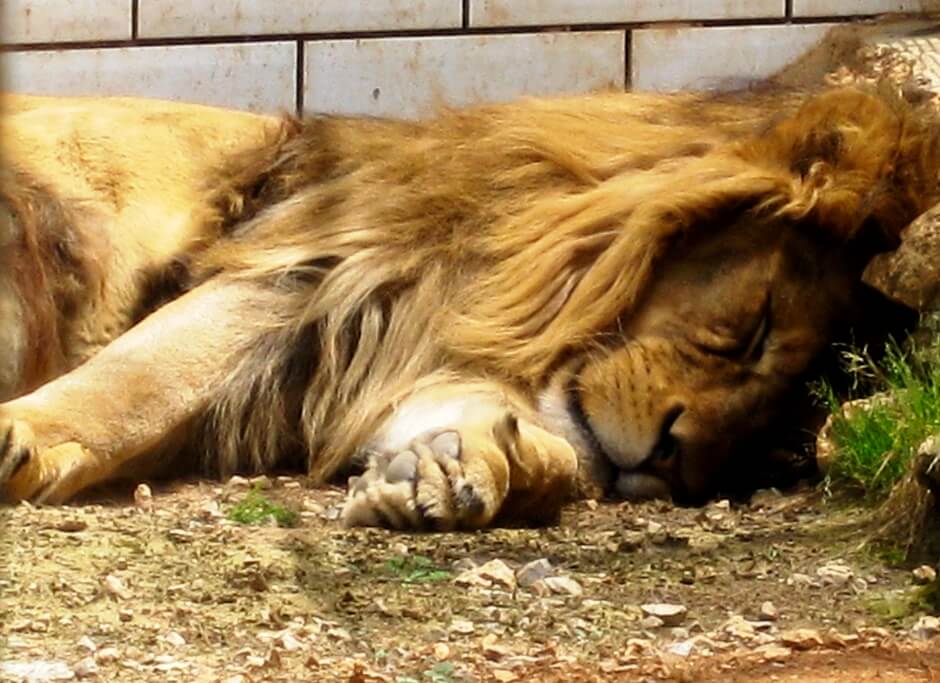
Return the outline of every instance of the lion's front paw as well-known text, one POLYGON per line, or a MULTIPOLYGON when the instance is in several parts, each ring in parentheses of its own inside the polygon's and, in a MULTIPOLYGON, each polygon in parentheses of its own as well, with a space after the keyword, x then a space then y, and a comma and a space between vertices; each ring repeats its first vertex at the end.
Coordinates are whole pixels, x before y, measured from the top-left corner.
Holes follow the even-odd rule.
POLYGON ((0 497, 12 501, 27 500, 40 503, 62 503, 93 481, 100 467, 98 460, 86 449, 74 442, 63 443, 52 448, 41 449, 36 446, 33 431, 27 423, 19 419, 0 418, 0 497))
MULTIPOLYGON (((14 419, 0 418, 0 489, 9 489, 11 480, 18 478, 20 474, 35 457, 34 437, 32 431, 27 423, 14 419)), ((11 496, 15 499, 22 499, 23 496, 11 496)))
POLYGON ((398 529, 433 530, 471 529, 485 526, 497 513, 508 492, 508 466, 506 459, 492 440, 449 430, 423 436, 415 440, 408 449, 397 453, 373 455, 363 476, 350 480, 350 487, 342 517, 346 526, 378 526, 398 529))

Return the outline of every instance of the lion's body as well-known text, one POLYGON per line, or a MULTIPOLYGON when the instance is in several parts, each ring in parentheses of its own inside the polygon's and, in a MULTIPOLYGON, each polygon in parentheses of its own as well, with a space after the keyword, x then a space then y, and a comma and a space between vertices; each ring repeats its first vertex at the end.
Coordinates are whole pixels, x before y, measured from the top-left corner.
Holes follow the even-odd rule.
POLYGON ((21 392, 104 351, 66 375, 0 408, 9 423, 7 471, 13 496, 59 499, 113 476, 129 461, 172 448, 206 448, 214 468, 265 470, 301 461, 318 481, 349 467, 357 455, 372 454, 368 471, 351 493, 347 522, 401 525, 484 525, 500 510, 555 506, 579 468, 585 483, 636 495, 702 492, 732 449, 729 432, 752 433, 772 421, 774 410, 825 344, 853 293, 864 254, 856 242, 872 231, 892 237, 936 196, 935 142, 917 115, 890 99, 845 90, 803 103, 795 95, 722 101, 696 96, 612 95, 528 102, 450 112, 422 124, 322 117, 284 127, 262 117, 164 103, 17 100, 6 106, 4 139, 14 173, 5 173, 4 197, 13 228, 3 250, 8 261, 35 260, 0 289, 0 330, 24 350, 2 378, 9 392, 21 392), (56 328, 56 361, 30 359, 31 341, 56 328), (30 295, 70 278, 79 283, 70 297, 30 295), (33 204, 61 207, 52 227, 23 203, 34 192, 33 204), (24 235, 41 245, 48 230, 62 233, 29 252, 24 235), (658 451, 674 441, 682 443, 682 456, 658 451))
POLYGON ((136 322, 149 288, 176 259, 202 247, 213 238, 206 203, 206 180, 229 154, 260 144, 279 127, 276 119, 189 105, 130 99, 55 98, 9 95, 0 100, 3 164, 3 208, 16 214, 18 225, 0 226, 4 262, 0 275, 0 337, 6 350, 0 364, 0 399, 27 391, 85 361, 136 322))

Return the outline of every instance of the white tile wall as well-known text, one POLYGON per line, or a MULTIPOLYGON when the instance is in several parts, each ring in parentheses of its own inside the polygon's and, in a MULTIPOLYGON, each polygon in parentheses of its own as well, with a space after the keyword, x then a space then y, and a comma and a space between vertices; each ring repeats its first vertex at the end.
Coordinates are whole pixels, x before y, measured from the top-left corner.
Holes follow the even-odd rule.
POLYGON ((146 38, 192 36, 249 35, 354 31, 432 29, 460 27, 462 22, 462 0, 283 0, 279 2, 251 0, 139 0, 139 35, 146 38))
POLYGON ((228 45, 170 46, 53 51, 16 52, 3 55, 4 87, 12 91, 37 94, 83 95, 127 95, 180 100, 264 112, 292 111, 295 106, 295 79, 296 47, 293 41, 228 45))
POLYGON ((307 111, 414 117, 429 113, 440 104, 456 105, 486 101, 505 101, 521 95, 583 92, 598 89, 622 88, 625 74, 624 36, 623 32, 585 32, 506 35, 346 40, 306 43, 305 107, 307 111))
POLYGON ((667 91, 687 89, 736 88, 756 79, 768 77, 788 64, 818 43, 833 24, 783 25, 753 27, 673 28, 635 30, 631 43, 631 82, 634 89, 667 91))
POLYGON ((812 16, 840 16, 902 12, 915 12, 932 9, 934 11, 940 10, 940 3, 936 0, 793 0, 793 15, 797 17, 812 16))
POLYGON ((785 4, 783 0, 470 0, 470 25, 477 27, 504 26, 529 26, 543 24, 627 23, 632 22, 779 17, 785 16, 785 4))
POLYGON ((65 42, 130 39, 131 35, 131 0, 0 0, 0 39, 5 44, 22 43, 65 42))

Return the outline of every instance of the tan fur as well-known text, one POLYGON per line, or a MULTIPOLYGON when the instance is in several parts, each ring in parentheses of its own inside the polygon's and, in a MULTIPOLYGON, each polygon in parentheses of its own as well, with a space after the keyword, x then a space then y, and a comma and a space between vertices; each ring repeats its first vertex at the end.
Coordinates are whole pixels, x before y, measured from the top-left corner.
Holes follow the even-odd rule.
MULTIPOLYGON (((937 140, 925 115, 888 94, 841 90, 806 98, 789 93, 732 97, 617 95, 542 100, 448 112, 422 123, 320 117, 276 126, 271 120, 174 104, 55 101, 7 105, 16 179, 8 206, 35 190, 73 219, 52 221, 76 232, 76 243, 104 258, 76 270, 100 290, 73 320, 55 319, 82 331, 62 340, 59 373, 84 360, 133 323, 133 302, 141 300, 141 277, 183 260, 190 271, 189 291, 136 326, 85 365, 0 409, 11 435, 0 471, 13 496, 59 500, 116 474, 131 458, 196 443, 219 471, 264 470, 302 460, 315 481, 329 478, 358 460, 368 468, 349 496, 347 523, 477 528, 501 512, 532 516, 557 506, 580 472, 582 483, 636 495, 703 494, 739 441, 764 427, 831 335, 870 253, 895 241, 902 227, 937 198, 937 140), (70 443, 69 457, 42 455, 70 443), (660 457, 665 443, 682 446, 660 457), (76 413, 75 402, 96 406, 76 413)), ((64 277, 38 249, 33 270, 54 283, 64 277)))

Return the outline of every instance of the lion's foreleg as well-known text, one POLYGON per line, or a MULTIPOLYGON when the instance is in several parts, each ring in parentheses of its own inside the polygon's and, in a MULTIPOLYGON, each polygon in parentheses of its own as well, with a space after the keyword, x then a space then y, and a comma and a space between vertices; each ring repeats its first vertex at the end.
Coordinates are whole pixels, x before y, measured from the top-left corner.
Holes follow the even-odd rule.
POLYGON ((554 515, 573 490, 577 474, 577 459, 571 444, 536 425, 522 402, 511 398, 498 387, 475 384, 430 387, 406 400, 395 412, 372 445, 374 451, 364 476, 352 481, 342 519, 349 526, 384 526, 405 529, 469 529, 485 527, 497 516, 544 521, 554 515))
POLYGON ((239 357, 278 309, 278 294, 247 283, 211 280, 162 308, 103 349, 84 365, 24 396, 0 406, 0 491, 12 500, 64 501, 86 487, 107 481, 127 460, 156 450, 171 435, 204 410, 239 357))

